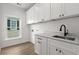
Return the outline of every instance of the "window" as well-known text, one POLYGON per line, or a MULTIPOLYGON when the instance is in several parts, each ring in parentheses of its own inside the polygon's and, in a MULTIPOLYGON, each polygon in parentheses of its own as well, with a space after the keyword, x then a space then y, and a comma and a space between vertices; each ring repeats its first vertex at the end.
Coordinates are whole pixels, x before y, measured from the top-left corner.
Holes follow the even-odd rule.
POLYGON ((19 18, 12 17, 8 17, 7 20, 7 34, 8 38, 12 38, 20 36, 20 25, 19 18))
POLYGON ((8 30, 19 30, 19 22, 18 18, 8 18, 7 22, 7 26, 8 30))

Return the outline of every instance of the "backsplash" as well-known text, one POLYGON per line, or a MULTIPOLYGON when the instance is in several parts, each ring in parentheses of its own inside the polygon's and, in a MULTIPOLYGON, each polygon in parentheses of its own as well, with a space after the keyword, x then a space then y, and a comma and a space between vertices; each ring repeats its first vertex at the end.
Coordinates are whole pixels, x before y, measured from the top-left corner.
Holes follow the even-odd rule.
MULTIPOLYGON (((31 29, 35 30, 34 31, 34 33, 40 33, 53 32, 59 32, 60 26, 63 24, 65 24, 67 29, 68 29, 69 33, 73 33, 73 35, 75 35, 79 37, 79 17, 75 18, 65 19, 63 20, 55 21, 44 23, 37 24, 33 25, 31 25, 31 29)), ((62 32, 63 32, 63 31, 62 30, 62 32)))

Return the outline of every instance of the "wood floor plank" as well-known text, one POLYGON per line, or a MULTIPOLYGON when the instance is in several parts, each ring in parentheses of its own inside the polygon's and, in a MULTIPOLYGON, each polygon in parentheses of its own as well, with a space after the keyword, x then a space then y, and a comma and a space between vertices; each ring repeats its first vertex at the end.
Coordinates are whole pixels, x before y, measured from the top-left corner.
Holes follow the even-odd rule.
POLYGON ((36 55, 36 53, 34 51, 34 44, 33 44, 30 42, 26 43, 28 42, 24 43, 12 46, 4 48, 1 49, 1 54, 4 55, 36 55))

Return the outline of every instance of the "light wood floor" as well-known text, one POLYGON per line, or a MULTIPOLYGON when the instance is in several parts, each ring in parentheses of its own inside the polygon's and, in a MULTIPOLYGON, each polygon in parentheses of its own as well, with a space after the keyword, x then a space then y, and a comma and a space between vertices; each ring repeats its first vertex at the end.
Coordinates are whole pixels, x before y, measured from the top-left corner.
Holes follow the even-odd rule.
POLYGON ((12 46, 4 48, 1 49, 1 55, 36 55, 36 53, 34 51, 34 45, 32 43, 28 42, 29 43, 24 43, 12 46))

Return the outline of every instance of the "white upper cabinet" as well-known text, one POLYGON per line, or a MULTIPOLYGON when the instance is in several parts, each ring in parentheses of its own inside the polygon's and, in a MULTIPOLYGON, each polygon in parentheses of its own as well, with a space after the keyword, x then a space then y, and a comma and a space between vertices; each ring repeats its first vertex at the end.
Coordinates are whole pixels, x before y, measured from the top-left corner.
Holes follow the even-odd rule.
POLYGON ((50 10, 51 14, 51 19, 55 19, 61 17, 62 15, 63 12, 64 14, 63 10, 64 12, 63 4, 61 3, 51 3, 51 12, 50 10))
POLYGON ((65 16, 75 15, 79 14, 79 3, 65 3, 64 6, 65 10, 64 8, 65 12, 65 16))
POLYGON ((26 16, 27 24, 33 23, 34 22, 33 19, 33 10, 31 9, 26 12, 26 16))
POLYGON ((70 16, 79 14, 79 3, 36 3, 35 5, 26 12, 27 13, 26 18, 27 16, 27 22, 28 24, 40 22, 47 21, 53 19, 55 19, 60 18, 66 16, 70 16))
POLYGON ((38 3, 34 5, 35 9, 34 11, 36 11, 34 13, 37 18, 36 22, 37 21, 38 22, 48 20, 50 19, 50 3, 38 3))
POLYGON ((38 3, 33 6, 34 8, 34 18, 38 18, 34 21, 39 22, 41 21, 41 17, 40 14, 41 16, 40 4, 41 3, 38 3))
POLYGON ((39 12, 40 16, 41 21, 51 20, 50 19, 50 3, 41 3, 39 9, 40 7, 40 14, 39 12))
POLYGON ((45 21, 50 19, 50 3, 38 3, 36 4, 30 9, 26 12, 26 16, 27 22, 28 24, 35 23, 42 21, 45 21))
POLYGON ((39 7, 37 7, 36 5, 34 6, 26 12, 26 16, 27 24, 36 23, 39 21, 39 7))
POLYGON ((78 15, 79 13, 79 3, 52 3, 51 6, 51 19, 55 19, 66 16, 78 15))
POLYGON ((37 3, 36 5, 35 3, 35 8, 37 8, 37 12, 35 13, 37 17, 37 21, 40 22, 41 21, 45 21, 50 19, 50 3, 37 3))

